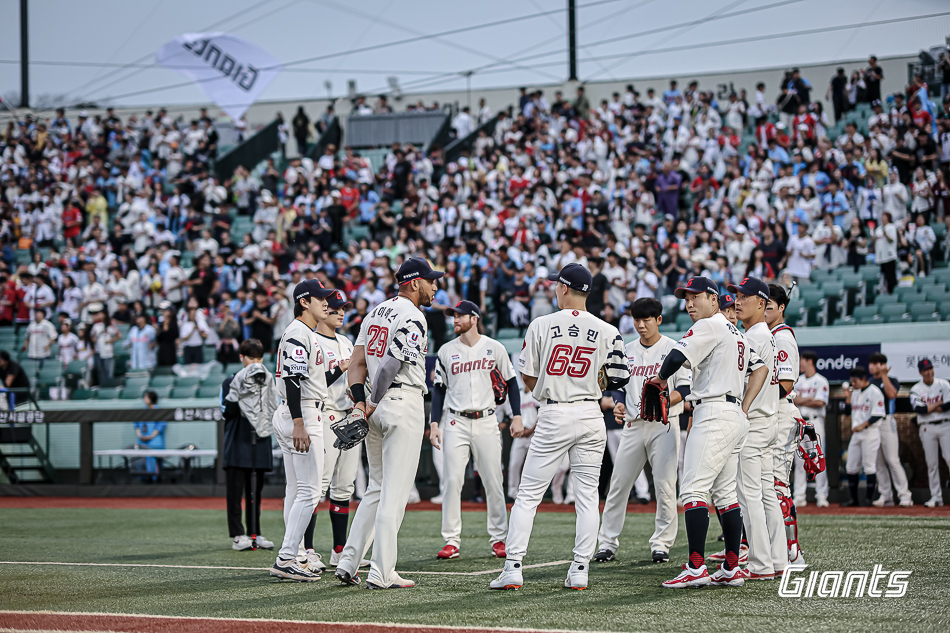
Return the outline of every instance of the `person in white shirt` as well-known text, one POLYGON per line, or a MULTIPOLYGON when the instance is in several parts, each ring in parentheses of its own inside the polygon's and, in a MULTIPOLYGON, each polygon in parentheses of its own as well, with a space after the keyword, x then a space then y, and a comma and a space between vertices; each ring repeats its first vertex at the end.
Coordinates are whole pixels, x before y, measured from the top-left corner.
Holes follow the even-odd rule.
POLYGON ((107 380, 111 380, 114 374, 114 343, 122 338, 116 326, 112 324, 111 320, 102 303, 95 303, 90 306, 89 310, 95 321, 89 336, 95 344, 95 353, 94 360, 100 386, 107 380))
POLYGON ((457 138, 460 139, 464 138, 471 134, 475 127, 474 122, 470 114, 470 109, 466 106, 459 112, 453 120, 452 125, 456 132, 457 138))
MULTIPOLYGON (((814 352, 806 350, 800 353, 800 376, 795 385, 795 398, 793 403, 798 407, 804 420, 815 427, 822 450, 825 446, 825 414, 829 400, 830 388, 827 379, 817 372, 816 365, 818 356, 814 352)), ((807 506, 806 499, 807 480, 801 457, 796 454, 795 461, 794 488, 794 502, 797 507, 807 506)), ((828 498, 829 488, 827 472, 823 471, 815 477, 817 503, 818 507, 828 507, 828 498)))
POLYGON ((932 227, 927 224, 924 214, 920 214, 916 216, 914 223, 909 226, 907 230, 907 238, 909 243, 914 249, 914 256, 917 266, 917 272, 922 275, 927 275, 930 271, 932 260, 931 253, 936 243, 937 239, 932 227))
POLYGON ((923 379, 912 387, 910 397, 912 409, 916 412, 920 439, 923 446, 928 470, 928 476, 931 498, 924 505, 931 508, 943 505, 942 488, 939 469, 939 455, 942 450, 944 460, 950 468, 950 382, 944 379, 935 379, 933 362, 929 359, 925 358, 918 361, 918 371, 923 379))
POLYGON ((42 308, 46 310, 51 310, 55 307, 56 299, 54 292, 46 283, 43 277, 37 275, 33 277, 34 283, 27 288, 24 298, 25 303, 30 309, 30 318, 34 318, 34 313, 37 308, 42 308))
POLYGON ((186 277, 184 270, 179 266, 179 258, 176 254, 169 257, 169 266, 165 273, 162 285, 165 298, 172 303, 176 310, 180 309, 183 303, 186 277))
POLYGON ((815 243, 808 234, 808 226, 804 223, 798 223, 797 228, 797 234, 790 237, 787 246, 787 250, 789 254, 787 267, 790 274, 797 280, 806 280, 810 278, 810 274, 816 252, 815 243))
POLYGON ((26 329, 26 337, 21 351, 27 351, 29 359, 39 360, 41 368, 44 361, 50 357, 51 345, 58 338, 55 326, 46 319, 46 309, 38 308, 33 311, 33 319, 26 329))
POLYGON ((57 343, 59 348, 59 359, 65 368, 70 362, 77 359, 80 341, 79 337, 71 331, 72 322, 68 319, 62 321, 60 333, 57 339, 57 343))
POLYGON ((903 219, 907 213, 907 203, 909 199, 909 193, 908 189, 899 179, 899 173, 896 168, 890 168, 888 176, 888 183, 883 186, 883 211, 890 213, 893 219, 903 219))
POLYGON ((199 309, 198 302, 194 296, 188 299, 187 309, 179 317, 180 339, 184 364, 200 364, 204 362, 203 346, 205 338, 211 333, 203 314, 199 309))
POLYGON ((81 305, 81 320, 89 324, 92 320, 92 306, 97 305, 101 308, 103 303, 108 300, 108 295, 104 286, 98 282, 96 271, 88 270, 88 283, 83 291, 83 299, 81 305))
POLYGON ((898 227, 894 224, 891 214, 886 211, 882 214, 880 225, 874 229, 875 246, 874 250, 876 261, 879 265, 884 278, 888 294, 892 293, 897 284, 897 262, 898 240, 898 227))
POLYGON ((851 497, 849 501, 840 503, 844 507, 859 505, 858 487, 862 466, 866 477, 866 499, 864 505, 870 505, 875 495, 877 481, 876 472, 877 456, 880 444, 880 429, 878 425, 886 416, 884 395, 879 388, 869 382, 867 370, 863 367, 857 366, 850 371, 851 385, 843 384, 846 404, 850 406, 852 435, 848 446, 846 467, 851 497))

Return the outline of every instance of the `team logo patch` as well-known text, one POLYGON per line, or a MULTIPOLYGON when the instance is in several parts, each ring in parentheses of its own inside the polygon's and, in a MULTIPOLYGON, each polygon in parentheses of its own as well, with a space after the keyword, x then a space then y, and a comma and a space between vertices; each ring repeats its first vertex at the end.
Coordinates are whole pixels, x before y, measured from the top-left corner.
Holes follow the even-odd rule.
POLYGON ((693 335, 693 333, 691 329, 685 334, 684 338, 687 338, 693 335))
POLYGON ((780 350, 778 353, 778 359, 780 362, 784 362, 788 360, 788 355, 784 350, 780 350))
POLYGON ((577 310, 573 310, 572 312, 573 316, 578 316, 579 314, 579 312, 577 310))
POLYGON ((420 337, 418 333, 416 332, 411 332, 409 335, 409 339, 410 343, 414 344, 418 344, 420 337))
POLYGON ((451 360, 456 361, 457 361, 461 360, 461 356, 458 354, 455 354, 451 355, 451 360))
POLYGON ((295 360, 299 361, 303 361, 306 357, 306 352, 303 348, 297 347, 292 350, 292 355, 295 360))
POLYGON ((455 421, 454 419, 450 421, 451 426, 456 424, 456 419, 455 421))
POLYGON ((487 355, 491 355, 493 354, 493 350, 489 349, 486 352, 487 355))

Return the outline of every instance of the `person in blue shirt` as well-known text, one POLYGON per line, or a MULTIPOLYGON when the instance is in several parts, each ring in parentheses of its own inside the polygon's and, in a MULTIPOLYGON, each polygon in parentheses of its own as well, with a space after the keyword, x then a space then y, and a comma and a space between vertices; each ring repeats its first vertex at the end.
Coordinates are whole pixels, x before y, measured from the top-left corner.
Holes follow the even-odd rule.
POLYGON ((847 215, 850 211, 850 203, 847 197, 843 192, 839 191, 840 183, 836 180, 831 180, 828 184, 828 191, 820 197, 822 205, 822 213, 832 213, 834 220, 834 224, 844 229, 847 215))
POLYGON ((376 206, 381 200, 379 196, 374 189, 370 188, 368 184, 363 183, 359 186, 361 192, 359 206, 359 220, 361 224, 370 224, 376 216, 376 206))
POLYGON ((789 164, 790 160, 788 153, 782 146, 778 145, 774 138, 770 138, 768 141, 768 158, 772 161, 774 174, 777 176, 780 167, 789 164))
POLYGON ((809 169, 801 178, 802 188, 809 186, 819 195, 824 194, 830 181, 829 176, 824 172, 820 171, 819 161, 816 160, 810 164, 809 169))
MULTIPOLYGON (((165 449, 165 438, 166 422, 137 422, 134 426, 137 438, 137 444, 139 448, 160 449, 165 449)), ((145 457, 145 474, 150 476, 151 481, 156 481, 159 473, 158 459, 153 457, 145 457)), ((144 396, 144 402, 147 409, 155 409, 158 402, 158 395, 153 391, 147 391, 144 396)))
POLYGON ((663 98, 664 102, 668 105, 674 103, 677 97, 682 97, 682 93, 677 87, 677 80, 670 80, 670 88, 663 93, 663 98))

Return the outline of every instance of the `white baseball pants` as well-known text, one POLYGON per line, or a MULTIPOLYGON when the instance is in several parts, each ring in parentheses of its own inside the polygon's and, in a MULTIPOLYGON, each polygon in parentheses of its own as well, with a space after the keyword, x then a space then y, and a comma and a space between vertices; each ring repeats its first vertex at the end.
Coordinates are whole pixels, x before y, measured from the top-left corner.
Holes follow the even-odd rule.
POLYGON ((798 408, 784 400, 779 403, 778 419, 776 429, 776 440, 774 454, 774 478, 787 489, 787 496, 791 497, 791 472, 797 452, 799 425, 797 418, 801 416, 798 408))
MULTIPOLYGON (((807 479, 802 460, 796 450, 794 473, 794 504, 799 505, 804 505, 806 500, 807 479)), ((827 471, 823 471, 815 477, 816 497, 818 501, 828 501, 829 487, 827 471)), ((819 437, 819 444, 823 451, 825 450, 825 421, 823 417, 816 417, 806 421, 814 426, 819 437)))
POLYGON ((574 492, 572 479, 568 477, 570 469, 570 460, 569 455, 565 454, 552 481, 551 487, 552 493, 552 499, 555 504, 560 504, 569 503, 574 501, 574 492))
POLYGON ((506 544, 508 560, 521 561, 526 553, 537 508, 566 454, 569 458, 576 499, 575 510, 577 515, 574 560, 587 565, 594 553, 599 522, 598 509, 599 504, 598 485, 601 466, 606 443, 606 429, 598 402, 581 402, 574 404, 541 404, 536 428, 528 453, 517 497, 510 516, 508 540, 506 544))
POLYGON ((907 478, 899 457, 899 440, 896 421, 892 415, 887 415, 874 426, 880 426, 880 445, 877 457, 877 463, 878 489, 885 502, 894 501, 894 493, 896 490, 898 503, 912 500, 907 478))
MULTIPOLYGON (((607 431, 607 449, 611 457, 611 461, 616 469, 617 465, 617 455, 623 434, 626 427, 623 429, 612 429, 607 431)), ((637 477, 633 485, 633 489, 638 499, 650 500, 649 482, 644 468, 637 477)))
POLYGON ((847 474, 860 474, 863 466, 865 475, 876 474, 877 457, 880 446, 880 433, 879 424, 874 424, 860 432, 853 433, 849 442, 846 468, 847 474))
POLYGON ((354 495, 357 472, 361 464, 361 456, 362 444, 346 451, 341 450, 333 447, 333 441, 336 437, 330 427, 332 423, 346 417, 346 412, 334 410, 326 410, 323 415, 324 425, 323 435, 326 441, 321 490, 321 496, 338 501, 348 500, 354 495))
POLYGON ((531 441, 531 437, 526 438, 513 438, 510 450, 508 474, 508 496, 514 500, 517 496, 518 490, 525 461, 531 441))
POLYGON ((742 512, 742 517, 749 545, 749 571, 759 574, 774 574, 773 557, 776 553, 779 559, 786 557, 786 541, 782 537, 774 544, 772 534, 784 534, 784 520, 782 510, 774 489, 773 463, 776 443, 777 416, 751 418, 749 430, 739 455, 737 495, 742 512))
POLYGON ((442 536, 445 543, 460 547, 462 527, 461 502, 461 492, 470 456, 474 456, 476 468, 481 478, 485 493, 488 513, 487 526, 490 544, 505 540, 508 530, 508 519, 503 484, 502 461, 502 438, 495 414, 477 420, 466 418, 449 413, 441 425, 444 460, 445 483, 442 506, 442 536))
POLYGON ((323 442, 323 426, 321 414, 314 401, 303 401, 300 409, 311 442, 308 452, 302 454, 295 449, 293 443, 293 421, 288 407, 282 403, 276 409, 273 420, 274 432, 283 455, 283 461, 286 479, 285 496, 283 507, 285 534, 279 553, 281 559, 288 560, 298 555, 303 537, 320 496, 324 453, 323 442))
POLYGON ((928 475, 931 498, 943 503, 943 498, 939 470, 939 455, 941 451, 944 459, 950 469, 950 422, 944 422, 940 424, 919 424, 919 434, 924 450, 928 471, 928 475))
MULTIPOLYGON (((432 459, 439 481, 439 495, 444 497, 445 489, 445 480, 444 471, 445 455, 443 450, 432 445, 432 459)), ((439 427, 441 432, 444 427, 440 422, 439 427)))
POLYGON ((723 401, 701 402, 694 410, 693 423, 686 442, 683 479, 681 483, 681 494, 684 504, 692 502, 705 503, 710 492, 715 507, 724 508, 737 503, 737 477, 739 453, 749 429, 749 423, 738 404, 723 401))
POLYGON ((598 548, 617 551, 619 547, 619 537, 624 525, 628 500, 635 481, 642 475, 646 462, 651 465, 657 498, 657 508, 655 520, 655 531, 650 539, 650 549, 669 552, 675 540, 678 528, 676 498, 677 456, 679 449, 679 430, 660 423, 637 420, 624 426, 619 446, 613 456, 614 466, 598 539, 598 548))
POLYGON ((365 441, 369 470, 369 480, 366 492, 358 507, 338 567, 355 576, 359 562, 373 543, 373 552, 368 580, 374 584, 384 587, 390 586, 396 579, 397 537, 416 475, 424 432, 424 402, 421 390, 405 387, 389 390, 368 420, 369 430, 365 441))

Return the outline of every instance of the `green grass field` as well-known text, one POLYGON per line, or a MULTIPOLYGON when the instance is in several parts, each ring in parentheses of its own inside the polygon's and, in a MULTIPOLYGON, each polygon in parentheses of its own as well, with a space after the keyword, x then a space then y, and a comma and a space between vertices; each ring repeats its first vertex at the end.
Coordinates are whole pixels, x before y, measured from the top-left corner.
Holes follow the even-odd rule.
MULTIPOLYGON (((804 516, 801 538, 813 570, 869 570, 878 563, 888 570, 912 570, 906 598, 779 599, 777 582, 749 583, 743 588, 663 589, 659 584, 674 575, 685 558, 685 530, 682 524, 670 564, 651 564, 646 540, 652 531, 652 515, 629 514, 618 561, 593 567, 589 591, 577 592, 562 589, 566 564, 525 570, 525 587, 519 592, 492 592, 487 585, 494 574, 470 575, 416 574, 412 572, 475 572, 499 569, 502 561, 489 557, 484 513, 464 512, 462 557, 452 561, 438 561, 440 515, 435 512, 408 512, 400 534, 399 572, 417 582, 417 588, 404 591, 375 591, 339 586, 328 573, 318 584, 272 583, 264 569, 274 561, 272 551, 232 552, 223 511, 62 509, 48 510, 2 509, 1 561, 114 563, 121 566, 37 566, 0 563, 0 610, 41 610, 455 625, 631 631, 735 630, 737 624, 754 631, 947 631, 950 626, 950 571, 945 558, 950 539, 950 520, 939 518, 840 516, 804 516), (123 566, 130 564, 187 565, 252 569, 188 569, 123 566)), ((574 514, 539 513, 525 565, 570 560, 574 528, 574 514)), ((282 534, 280 512, 264 512, 263 529, 276 542, 282 534)), ((329 525, 325 512, 317 525, 318 544, 329 540, 329 525)), ((709 542, 706 553, 717 551, 719 543, 709 542)), ((713 518, 710 539, 718 532, 713 518)))

